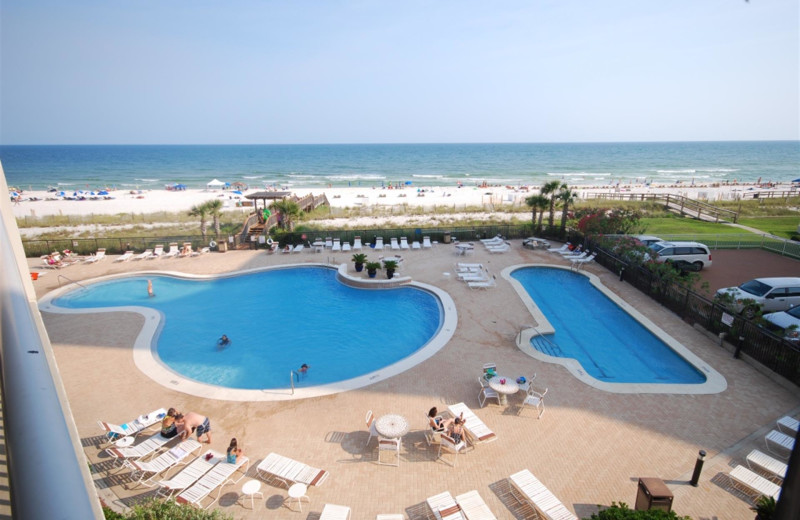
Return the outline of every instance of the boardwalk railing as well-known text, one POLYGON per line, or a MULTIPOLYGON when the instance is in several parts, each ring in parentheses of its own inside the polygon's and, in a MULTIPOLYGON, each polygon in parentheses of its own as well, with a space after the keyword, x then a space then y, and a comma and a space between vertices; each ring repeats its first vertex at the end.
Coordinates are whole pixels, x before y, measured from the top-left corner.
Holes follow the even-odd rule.
POLYGON ((647 193, 596 193, 588 192, 583 195, 583 199, 600 199, 638 201, 650 201, 664 204, 668 209, 678 211, 681 215, 685 215, 702 220, 718 222, 723 221, 737 223, 738 213, 734 211, 720 208, 704 202, 679 195, 647 193))

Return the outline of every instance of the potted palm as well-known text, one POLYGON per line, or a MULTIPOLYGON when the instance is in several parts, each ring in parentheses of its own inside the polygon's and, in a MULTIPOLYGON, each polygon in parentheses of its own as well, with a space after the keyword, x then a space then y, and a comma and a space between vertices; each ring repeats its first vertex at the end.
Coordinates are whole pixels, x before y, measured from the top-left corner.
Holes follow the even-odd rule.
POLYGON ((757 513, 755 520, 771 520, 774 515, 776 507, 776 502, 774 497, 761 496, 757 501, 755 507, 751 507, 751 510, 757 513))
POLYGON ((386 271, 387 279, 392 279, 395 272, 398 266, 398 262, 394 260, 383 260, 383 266, 386 271))
POLYGON ((370 278, 375 278, 377 272, 378 271, 376 270, 381 268, 381 264, 378 262, 367 262, 365 266, 366 266, 367 271, 370 278))
POLYGON ((358 273, 362 271, 368 255, 361 253, 357 253, 352 256, 352 260, 355 265, 355 269, 358 273))

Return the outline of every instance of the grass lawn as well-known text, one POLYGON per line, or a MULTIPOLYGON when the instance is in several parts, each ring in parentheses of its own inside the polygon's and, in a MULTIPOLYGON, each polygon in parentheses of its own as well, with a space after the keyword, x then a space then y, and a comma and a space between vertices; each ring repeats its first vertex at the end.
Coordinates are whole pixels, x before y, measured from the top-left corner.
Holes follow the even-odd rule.
POLYGON ((788 239, 794 235, 798 234, 798 224, 800 224, 800 215, 794 215, 790 216, 778 216, 756 217, 741 217, 737 222, 743 225, 754 228, 773 235, 788 239))
POLYGON ((668 217, 646 218, 642 218, 640 222, 644 227, 644 233, 650 235, 693 234, 737 234, 748 233, 747 231, 739 228, 718 223, 709 222, 675 216, 668 217))

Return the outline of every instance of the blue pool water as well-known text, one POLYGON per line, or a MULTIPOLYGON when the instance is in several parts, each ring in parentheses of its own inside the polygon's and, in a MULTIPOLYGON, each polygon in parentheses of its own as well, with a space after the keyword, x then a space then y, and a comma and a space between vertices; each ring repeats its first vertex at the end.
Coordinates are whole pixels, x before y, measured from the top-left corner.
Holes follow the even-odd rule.
POLYGON ((588 374, 601 381, 612 383, 647 383, 702 384, 707 378, 698 370, 591 284, 587 277, 567 270, 541 267, 529 267, 513 271, 511 276, 519 281, 556 331, 553 335, 544 336, 548 341, 534 337, 531 344, 538 350, 554 356, 576 359, 588 374))
POLYGON ((441 306, 437 297, 427 291, 411 287, 366 290, 349 287, 337 281, 335 269, 302 267, 273 270, 210 280, 190 280, 166 276, 131 277, 93 284, 58 297, 52 304, 67 308, 92 308, 136 305, 154 308, 162 313, 163 327, 156 339, 158 357, 171 369, 191 379, 210 384, 239 389, 272 389, 289 387, 289 373, 305 363, 311 368, 299 381, 299 386, 312 386, 341 381, 369 373, 401 360, 423 347, 438 331, 442 318, 441 306), (228 348, 219 348, 215 341, 223 334, 229 336, 233 342, 228 348), (147 279, 153 280, 155 298, 148 298, 147 279))

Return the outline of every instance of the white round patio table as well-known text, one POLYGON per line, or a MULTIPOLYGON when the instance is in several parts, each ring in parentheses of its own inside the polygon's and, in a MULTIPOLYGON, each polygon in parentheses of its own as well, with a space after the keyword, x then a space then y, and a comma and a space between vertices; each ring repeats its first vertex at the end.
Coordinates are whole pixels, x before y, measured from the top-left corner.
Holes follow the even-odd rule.
POLYGON ((382 416, 375 421, 375 430, 382 436, 388 438, 399 438, 405 435, 409 430, 409 425, 406 418, 397 414, 388 414, 382 416))
POLYGON ((502 376, 495 376, 489 380, 489 386, 496 391, 497 391, 500 397, 500 405, 508 405, 507 395, 514 394, 519 391, 519 386, 514 379, 502 376), (500 381, 506 381, 503 383, 500 381))
POLYGON ((257 480, 250 480, 244 484, 242 488, 242 493, 243 497, 249 496, 251 499, 251 509, 254 509, 254 496, 259 495, 263 500, 263 495, 260 491, 261 487, 261 482, 257 480))
POLYGON ((306 498, 310 503, 310 498, 306 495, 307 489, 307 485, 302 483, 294 483, 289 487, 288 492, 288 498, 292 498, 297 499, 298 506, 301 512, 302 512, 301 498, 306 498))

